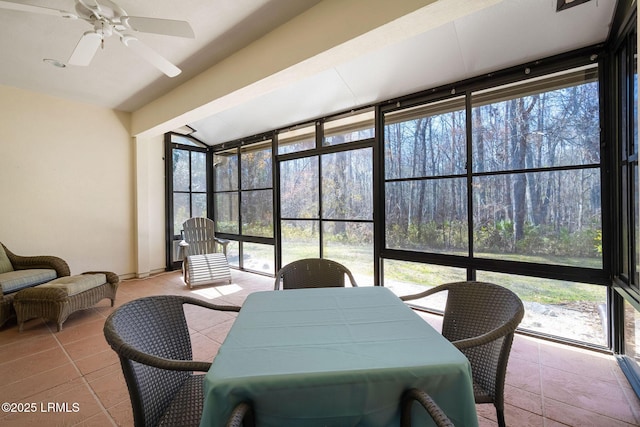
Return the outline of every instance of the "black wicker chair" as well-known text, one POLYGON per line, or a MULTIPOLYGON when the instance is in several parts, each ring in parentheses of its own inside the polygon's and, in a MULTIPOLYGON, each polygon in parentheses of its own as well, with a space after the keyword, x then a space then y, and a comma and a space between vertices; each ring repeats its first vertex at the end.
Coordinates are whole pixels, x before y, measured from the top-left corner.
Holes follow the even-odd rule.
POLYGON ((515 330, 524 316, 524 308, 522 302, 516 294, 506 288, 490 283, 469 281, 443 284, 420 293, 401 297, 405 301, 421 298, 442 291, 448 291, 443 321, 442 334, 458 348, 469 360, 472 368, 474 395, 476 403, 492 403, 496 409, 499 427, 505 427, 504 410, 504 385, 508 360, 515 330))
POLYGON ((255 425, 255 421, 254 417, 253 410, 250 404, 246 402, 242 402, 235 407, 225 427, 252 427, 255 425))
POLYGON ((204 374, 194 375, 194 372, 207 372, 212 362, 193 361, 189 331, 184 313, 183 304, 190 304, 223 311, 239 311, 240 307, 215 305, 190 297, 166 295, 141 298, 127 303, 114 311, 107 319, 104 326, 104 334, 107 341, 119 357, 129 392, 133 410, 135 427, 166 426, 196 426, 200 423, 204 398, 203 385, 204 374))
POLYGON ((456 427, 432 398, 424 391, 417 389, 410 389, 403 394, 401 402, 401 427, 411 427, 412 423, 411 410, 413 403, 416 402, 423 406, 435 423, 436 427, 456 427))
POLYGON ((277 272, 274 285, 275 290, 279 290, 282 281, 282 289, 320 288, 321 287, 345 287, 345 274, 354 288, 358 286, 352 274, 346 267, 339 263, 331 260, 319 258, 308 258, 294 261, 283 267, 277 272))

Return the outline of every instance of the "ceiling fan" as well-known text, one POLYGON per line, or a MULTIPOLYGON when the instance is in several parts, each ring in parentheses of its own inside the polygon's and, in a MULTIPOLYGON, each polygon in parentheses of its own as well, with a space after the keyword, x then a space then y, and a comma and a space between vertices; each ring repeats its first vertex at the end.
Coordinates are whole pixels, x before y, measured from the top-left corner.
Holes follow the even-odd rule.
POLYGON ((182 71, 172 63, 129 33, 134 31, 188 38, 196 38, 189 22, 176 20, 129 16, 120 6, 110 0, 75 0, 75 12, 71 12, 10 1, 0 0, 0 9, 5 9, 56 16, 69 19, 80 19, 88 22, 94 29, 84 33, 77 44, 69 59, 68 64, 78 66, 85 66, 89 65, 99 47, 104 47, 104 40, 114 34, 120 37, 120 41, 127 47, 168 76, 175 77, 182 71))

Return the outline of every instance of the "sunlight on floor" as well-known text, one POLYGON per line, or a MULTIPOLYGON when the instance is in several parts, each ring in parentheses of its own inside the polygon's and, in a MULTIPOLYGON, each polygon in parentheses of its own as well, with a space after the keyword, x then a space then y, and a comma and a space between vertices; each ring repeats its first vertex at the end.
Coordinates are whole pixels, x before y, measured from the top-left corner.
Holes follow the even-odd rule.
POLYGON ((242 288, 235 284, 230 284, 228 285, 221 285, 219 286, 200 289, 189 291, 207 299, 213 299, 232 294, 236 293, 242 290, 242 288))

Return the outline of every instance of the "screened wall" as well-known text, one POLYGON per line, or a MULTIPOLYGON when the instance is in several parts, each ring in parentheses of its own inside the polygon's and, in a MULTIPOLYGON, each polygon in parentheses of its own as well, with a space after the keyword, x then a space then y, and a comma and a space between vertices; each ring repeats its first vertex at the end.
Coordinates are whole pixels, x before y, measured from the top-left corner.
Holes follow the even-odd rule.
MULTIPOLYGON (((612 236, 610 211, 611 189, 607 172, 610 141, 602 130, 606 125, 603 100, 603 47, 593 47, 496 73, 375 105, 210 148, 209 214, 216 222, 219 235, 231 240, 229 262, 240 269, 272 275, 281 266, 301 257, 323 257, 347 264, 361 285, 385 285, 401 296, 448 281, 479 280, 495 282, 514 290, 525 303, 527 315, 521 325, 521 331, 602 349, 611 348, 611 316, 612 236)), ((445 300, 414 301, 417 308, 439 311, 445 300)))
MULTIPOLYGON (((409 100, 381 108, 384 131, 384 242, 382 258, 395 258, 393 263, 384 261, 383 283, 405 293, 402 269, 429 278, 412 283, 413 291, 442 282, 473 279, 498 283, 515 291, 525 303, 526 314, 520 328, 603 347, 608 347, 608 302, 602 241, 603 221, 600 97, 598 63, 590 64, 478 90, 472 87, 443 99, 409 100), (402 263, 403 258, 421 262, 402 263)), ((442 301, 425 301, 418 304, 427 308, 442 309, 442 301)))

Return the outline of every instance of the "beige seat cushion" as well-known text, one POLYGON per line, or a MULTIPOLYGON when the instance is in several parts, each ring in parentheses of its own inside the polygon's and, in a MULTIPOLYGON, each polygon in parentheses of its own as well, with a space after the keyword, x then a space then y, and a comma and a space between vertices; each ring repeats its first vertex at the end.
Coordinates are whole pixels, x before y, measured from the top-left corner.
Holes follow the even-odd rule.
POLYGON ((94 274, 88 274, 72 276, 61 277, 39 286, 39 288, 56 288, 65 290, 69 296, 77 294, 101 285, 107 282, 106 275, 102 273, 98 273, 94 274))

